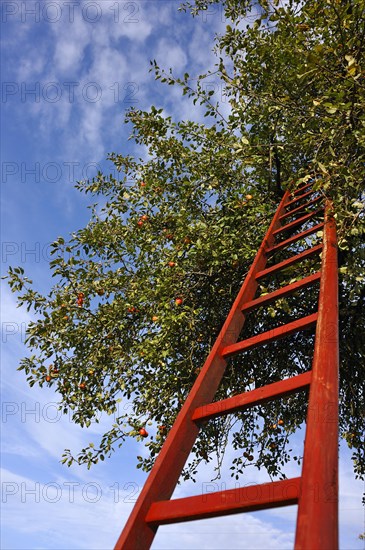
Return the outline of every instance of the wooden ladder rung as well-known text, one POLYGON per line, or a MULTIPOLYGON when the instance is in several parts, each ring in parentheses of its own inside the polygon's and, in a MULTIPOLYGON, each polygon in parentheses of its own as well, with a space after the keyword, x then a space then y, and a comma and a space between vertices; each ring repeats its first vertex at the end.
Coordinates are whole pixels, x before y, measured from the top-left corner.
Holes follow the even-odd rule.
POLYGON ((286 208, 299 201, 306 197, 308 197, 314 192, 311 190, 307 192, 306 192, 290 201, 285 204, 285 208, 286 208))
POLYGON ((298 502, 301 477, 256 485, 248 485, 238 488, 208 493, 201 495, 177 499, 159 501, 152 503, 146 517, 146 523, 156 525, 161 525, 207 518, 276 507, 292 505, 298 502))
POLYGON ((259 334, 255 336, 225 347, 222 352, 222 355, 225 359, 240 352, 246 351, 282 338, 299 331, 309 328, 315 324, 319 313, 314 313, 289 323, 259 334))
POLYGON ((269 248, 265 251, 266 255, 277 251, 296 242, 301 239, 306 237, 314 233, 323 229, 324 227, 324 222, 322 222, 312 227, 285 240, 269 248))
POLYGON ((299 225, 303 224, 319 214, 324 212, 324 207, 323 207, 319 209, 311 212, 301 217, 296 219, 289 223, 279 228, 272 233, 275 237, 280 233, 284 231, 290 230, 298 226, 299 225))
POLYGON ((245 304, 242 308, 242 313, 247 313, 257 308, 289 295, 293 293, 298 290, 305 288, 316 282, 320 280, 321 272, 319 271, 311 275, 300 280, 285 286, 277 290, 264 295, 245 304))
POLYGON ((323 245, 319 244, 304 251, 285 260, 258 272, 256 276, 256 280, 260 280, 268 275, 287 268, 294 264, 309 258, 318 253, 323 249, 323 245))
POLYGON ((307 184, 299 187, 291 194, 295 195, 298 194, 304 190, 310 187, 314 184, 314 181, 312 181, 307 184))
POLYGON ((310 385, 312 375, 311 370, 307 372, 270 384, 264 386, 226 399, 198 407, 193 413, 192 420, 196 422, 207 420, 246 409, 254 405, 257 405, 295 393, 305 389, 310 385))
POLYGON ((306 203, 305 204, 287 212, 279 217, 279 220, 282 220, 300 211, 305 210, 310 206, 316 203, 321 200, 323 200, 323 196, 319 196, 306 203))

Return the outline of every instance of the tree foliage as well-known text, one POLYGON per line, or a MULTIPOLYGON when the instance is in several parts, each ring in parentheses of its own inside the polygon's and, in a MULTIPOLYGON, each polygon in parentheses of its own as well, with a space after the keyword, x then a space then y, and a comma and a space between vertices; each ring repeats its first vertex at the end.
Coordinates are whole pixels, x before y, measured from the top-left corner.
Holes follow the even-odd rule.
MULTIPOLYGON (((139 457, 139 467, 149 470, 215 339, 258 248, 284 189, 294 177, 297 184, 314 175, 318 191, 333 199, 340 240, 340 314, 341 358, 340 431, 353 451, 355 474, 362 477, 365 467, 363 436, 364 398, 364 249, 362 243, 364 229, 363 188, 365 168, 365 70, 364 65, 365 1, 348 1, 250 2, 227 0, 224 4, 228 24, 224 33, 216 38, 217 65, 192 84, 189 74, 177 75, 150 62, 157 80, 181 87, 182 93, 205 107, 206 124, 173 120, 154 106, 149 111, 131 110, 125 120, 132 128, 131 138, 149 151, 147 159, 112 153, 110 157, 121 178, 100 174, 91 181, 77 183, 78 189, 97 198, 88 226, 75 232, 67 241, 60 237, 54 243, 50 266, 57 281, 46 297, 35 291, 20 267, 8 270, 11 289, 19 294, 19 303, 35 310, 36 320, 28 325, 27 342, 32 354, 23 359, 19 368, 25 371, 30 385, 53 385, 60 396, 60 408, 82 426, 87 426, 103 412, 114 415, 114 422, 99 443, 82 450, 76 457, 68 450, 62 461, 92 464, 102 460, 129 437, 143 440, 138 429, 149 425, 148 458, 139 457), (213 77, 221 82, 230 108, 228 116, 207 83, 213 77)), ((201 432, 194 448, 195 458, 186 466, 185 477, 193 476, 199 461, 216 459, 218 472, 228 437, 239 454, 230 468, 236 477, 252 462, 277 477, 287 461, 292 460, 287 438, 305 419, 306 395, 298 395, 210 423, 201 432)), ((217 399, 310 369, 313 334, 305 332, 230 360, 217 399)), ((247 317, 244 336, 284 323, 315 310, 318 290, 314 287, 247 317)), ((318 267, 313 259, 261 284, 260 293, 308 274, 318 267)), ((216 1, 200 0, 181 6, 196 15, 216 1)), ((301 241, 285 253, 293 254, 306 244, 301 241)))

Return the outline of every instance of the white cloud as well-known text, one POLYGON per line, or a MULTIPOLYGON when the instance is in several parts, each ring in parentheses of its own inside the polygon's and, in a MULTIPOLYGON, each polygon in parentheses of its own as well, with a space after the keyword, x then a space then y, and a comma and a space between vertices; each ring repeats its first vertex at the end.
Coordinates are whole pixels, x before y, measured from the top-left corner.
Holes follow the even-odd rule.
POLYGON ((282 550, 292 548, 293 544, 293 536, 269 522, 260 519, 249 514, 245 514, 188 523, 162 527, 158 532, 152 547, 154 550, 171 549, 200 549, 221 550, 227 548, 234 550, 238 549, 253 550, 274 549, 282 550))
POLYGON ((82 69, 81 64, 84 58, 86 48, 92 40, 91 27, 83 20, 80 12, 76 10, 76 18, 71 22, 62 20, 57 23, 50 26, 53 32, 55 42, 54 43, 53 69, 60 77, 65 75, 69 78, 72 76, 78 75, 80 70, 82 69))
POLYGON ((27 57, 23 58, 20 63, 17 69, 17 76, 19 81, 25 84, 24 82, 32 79, 43 72, 45 65, 45 49, 43 46, 39 46, 37 50, 34 49, 29 52, 27 57), (43 55, 40 56, 39 48, 42 48, 43 55))
POLYGON ((85 478, 84 483, 74 480, 64 480, 50 481, 19 475, 9 470, 1 469, 3 494, 2 498, 3 504, 2 523, 7 526, 7 531, 27 536, 23 543, 5 547, 19 550, 44 547, 57 549, 66 548, 103 549, 111 547, 116 539, 119 526, 117 521, 111 523, 110 519, 114 517, 120 521, 125 521, 132 505, 124 502, 127 492, 122 490, 116 499, 116 493, 90 476, 85 478))
MULTIPOLYGON (((139 20, 137 12, 134 16, 131 12, 129 16, 123 14, 125 19, 122 24, 115 26, 115 31, 113 34, 113 38, 119 38, 126 37, 131 41, 136 42, 140 44, 145 42, 145 41, 150 35, 153 31, 153 25, 147 21, 139 20)), ((135 8, 142 5, 140 4, 134 3, 135 8)), ((134 5, 131 2, 130 5, 134 5)))
POLYGON ((159 42, 156 54, 157 63, 168 69, 172 66, 174 74, 177 74, 185 68, 187 64, 188 59, 186 54, 182 47, 175 41, 171 39, 162 38, 159 42))

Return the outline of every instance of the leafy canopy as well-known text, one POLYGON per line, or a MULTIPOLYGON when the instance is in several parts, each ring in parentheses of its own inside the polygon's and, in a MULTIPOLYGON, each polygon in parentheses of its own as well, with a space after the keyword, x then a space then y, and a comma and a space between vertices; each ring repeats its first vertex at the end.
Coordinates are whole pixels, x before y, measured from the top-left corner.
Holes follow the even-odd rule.
MULTIPOLYGON (((319 192, 333 199, 340 240, 340 312, 341 356, 340 430, 353 452, 355 474, 362 477, 365 467, 363 436, 364 394, 364 249, 362 243, 364 230, 363 187, 365 167, 365 80, 364 75, 365 1, 355 1, 247 2, 228 0, 223 4, 228 22, 225 33, 215 38, 216 67, 200 77, 193 88, 189 75, 175 75, 150 62, 157 80, 181 87, 182 93, 205 107, 206 124, 187 121, 176 122, 154 106, 149 111, 131 110, 126 116, 134 142, 148 148, 148 159, 113 153, 109 157, 120 173, 120 179, 100 173, 91 181, 77 183, 79 190, 97 198, 89 224, 66 240, 60 237, 54 243, 50 267, 57 281, 46 297, 37 292, 20 268, 9 268, 9 282, 13 291, 19 293, 19 303, 35 310, 36 320, 28 325, 27 341, 31 355, 23 359, 19 368, 25 371, 30 385, 53 385, 60 397, 60 408, 82 426, 87 426, 103 412, 114 416, 114 422, 96 446, 93 442, 76 456, 67 449, 62 462, 97 463, 130 437, 142 440, 139 429, 148 425, 148 458, 138 457, 138 467, 149 470, 215 339, 258 248, 284 188, 292 178, 301 183, 314 173, 319 192), (204 85, 213 77, 220 80, 230 109, 226 116, 212 89, 204 85)), ((271 476, 281 475, 285 462, 295 459, 288 447, 289 436, 305 420, 305 396, 299 395, 210 422, 201 432, 194 448, 195 456, 183 472, 185 477, 194 476, 198 462, 216 457, 217 474, 229 438, 238 454, 231 467, 232 475, 237 477, 249 463, 266 468, 271 476)), ((217 399, 310 369, 313 333, 301 333, 265 348, 256 349, 229 363, 217 399)), ((245 337, 315 310, 318 288, 312 288, 247 317, 245 337)), ((312 259, 297 268, 289 268, 274 280, 262 282, 259 294, 301 277, 319 267, 312 259)), ((181 6, 195 15, 217 2, 199 0, 181 6)), ((307 243, 301 241, 286 254, 301 250, 307 243)))

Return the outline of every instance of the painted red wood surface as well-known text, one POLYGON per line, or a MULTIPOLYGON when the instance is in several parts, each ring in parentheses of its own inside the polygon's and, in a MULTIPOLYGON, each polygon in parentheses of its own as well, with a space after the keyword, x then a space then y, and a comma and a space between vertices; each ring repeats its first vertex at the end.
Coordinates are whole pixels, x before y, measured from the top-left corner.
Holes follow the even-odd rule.
POLYGON ((302 205, 298 207, 287 212, 281 216, 279 217, 280 221, 289 217, 293 215, 294 214, 301 212, 305 210, 310 206, 322 200, 324 198, 320 195, 302 205))
POLYGON ((301 495, 299 500, 295 550, 336 550, 338 546, 338 411, 339 387, 338 295, 337 241, 335 221, 329 214, 332 205, 327 202, 324 235, 324 248, 322 258, 322 274, 320 288, 318 319, 316 330, 314 355, 312 369, 312 378, 309 399, 301 487, 301 495))
POLYGON ((240 512, 245 512, 296 504, 298 500, 300 488, 300 477, 258 485, 250 485, 228 490, 208 493, 202 495, 158 502, 153 503, 146 517, 147 523, 160 525, 227 515, 240 512))
POLYGON ((271 292, 256 299, 248 303, 243 306, 242 311, 246 314, 252 310, 267 304, 294 293, 295 292, 310 286, 320 280, 321 274, 320 270, 315 273, 291 284, 289 284, 275 291, 271 292))
POLYGON ((303 224, 311 219, 321 213, 323 213, 324 208, 320 208, 320 209, 315 210, 301 217, 296 219, 291 222, 286 224, 279 228, 273 233, 274 235, 275 236, 285 231, 294 229, 298 226, 303 224))
POLYGON ((222 351, 222 355, 225 357, 229 357, 241 352, 249 350, 259 346, 285 337, 301 330, 307 329, 311 327, 316 323, 318 315, 317 313, 313 313, 313 314, 306 316, 289 323, 259 334, 245 340, 226 346, 222 351))
POLYGON ((301 193, 306 189, 310 188, 309 187, 313 186, 314 182, 314 181, 309 182, 309 183, 302 186, 301 186, 292 192, 291 195, 295 195, 294 196, 301 193))
POLYGON ((314 192, 311 190, 303 194, 296 197, 288 202, 287 201, 286 207, 287 207, 291 206, 297 202, 298 202, 304 198, 308 197, 314 192))
POLYGON ((296 263, 304 260, 309 258, 318 253, 321 252, 323 246, 322 243, 312 247, 296 255, 294 255, 287 259, 270 267, 263 270, 256 275, 256 280, 259 280, 264 277, 286 268, 296 263))
POLYGON ((305 389, 309 386, 311 379, 311 370, 305 373, 264 386, 217 402, 207 404, 197 408, 193 414, 193 421, 205 420, 232 413, 239 410, 243 410, 249 406, 261 404, 271 400, 280 398, 305 389))
POLYGON ((316 232, 321 231, 324 227, 324 223, 322 222, 300 233, 296 234, 289 238, 267 249, 267 254, 275 253, 275 252, 287 247, 288 246, 295 243, 299 240, 309 236, 316 232))

